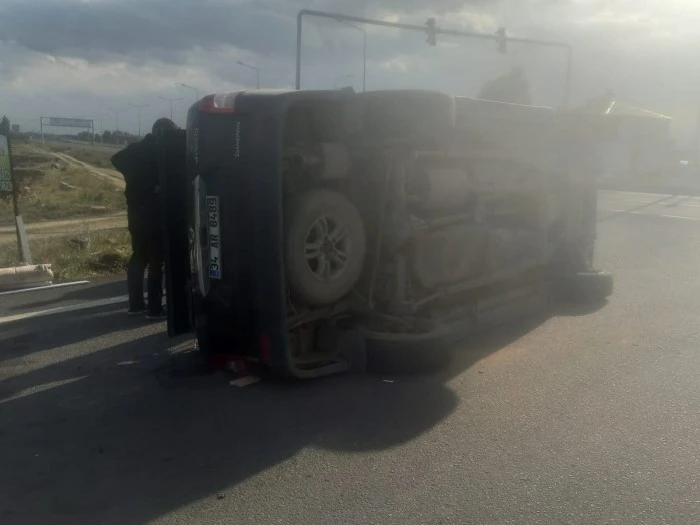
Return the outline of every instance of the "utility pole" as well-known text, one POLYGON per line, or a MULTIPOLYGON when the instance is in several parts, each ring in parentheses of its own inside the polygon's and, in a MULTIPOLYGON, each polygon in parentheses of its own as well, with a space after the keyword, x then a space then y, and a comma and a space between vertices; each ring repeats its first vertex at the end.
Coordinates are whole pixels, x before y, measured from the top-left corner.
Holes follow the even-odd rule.
POLYGON ((255 71, 256 73, 256 89, 260 89, 260 84, 259 75, 260 71, 257 67, 246 64, 241 61, 237 61, 236 63, 241 66, 255 71))
POLYGON ((366 30, 352 23, 342 19, 336 19, 336 21, 350 27, 362 32, 363 36, 363 70, 362 87, 362 91, 365 92, 366 90, 366 74, 367 52, 367 34, 366 30))
POLYGON ((14 174, 14 167, 12 161, 11 136, 11 124, 5 115, 0 120, 0 135, 3 139, 3 143, 0 147, 0 181, 2 184, 0 191, 11 192, 16 230, 18 251, 21 261, 31 263, 31 256, 22 218, 19 210, 18 201, 18 189, 14 174))
POLYGON ((123 111, 124 108, 109 108, 109 110, 113 112, 115 116, 116 126, 115 131, 119 132, 119 112, 123 111))
POLYGON ((141 137, 141 110, 149 106, 149 104, 139 104, 141 105, 133 104, 129 104, 133 107, 137 109, 138 129, 138 136, 141 137))
POLYGON ((162 96, 157 97, 159 98, 168 102, 169 102, 170 106, 170 120, 173 120, 173 106, 174 102, 184 100, 181 98, 170 98, 162 96))

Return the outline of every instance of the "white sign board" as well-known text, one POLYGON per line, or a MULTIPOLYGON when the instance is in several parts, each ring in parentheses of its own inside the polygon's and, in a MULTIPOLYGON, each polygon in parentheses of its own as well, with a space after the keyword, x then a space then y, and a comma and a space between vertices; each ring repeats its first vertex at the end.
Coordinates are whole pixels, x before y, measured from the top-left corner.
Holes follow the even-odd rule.
POLYGON ((73 127, 84 128, 92 128, 92 121, 85 119, 68 118, 52 117, 48 117, 50 127, 51 126, 73 127))

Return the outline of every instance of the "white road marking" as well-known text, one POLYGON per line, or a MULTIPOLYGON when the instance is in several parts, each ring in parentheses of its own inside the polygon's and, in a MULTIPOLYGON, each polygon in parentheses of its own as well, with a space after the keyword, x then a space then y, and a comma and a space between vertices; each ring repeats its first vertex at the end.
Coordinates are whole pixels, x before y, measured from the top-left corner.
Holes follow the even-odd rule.
POLYGON ((4 399, 0 399, 0 404, 6 403, 12 401, 31 395, 69 384, 83 379, 89 376, 86 375, 77 377, 51 382, 21 390, 4 399))
POLYGON ((661 215, 661 217, 679 219, 684 219, 689 220, 700 221, 700 218, 690 217, 681 216, 669 215, 661 215))
MULTIPOLYGON (((671 197, 675 195, 667 194, 648 193, 642 192, 619 191, 613 190, 597 190, 601 193, 605 194, 620 195, 620 196, 629 195, 633 196, 634 195, 643 196, 658 197, 656 198, 663 197, 671 197)), ((685 196, 677 196, 680 197, 687 197, 685 196)))
POLYGON ((700 221, 700 218, 679 216, 663 214, 658 215, 639 211, 633 211, 614 209, 600 209, 600 211, 614 212, 619 213, 629 214, 642 215, 650 217, 656 217, 678 219, 683 219, 687 220, 700 221))
POLYGON ((32 311, 8 316, 0 318, 0 325, 17 321, 39 317, 88 309, 120 303, 124 303, 128 301, 128 295, 121 296, 98 300, 91 301, 84 303, 53 308, 44 310, 32 311))
POLYGON ((0 292, 0 296, 31 292, 36 291, 51 289, 61 288, 65 287, 78 285, 89 284, 90 281, 84 280, 85 281, 68 282, 48 285, 29 288, 25 288, 6 291, 4 292, 0 292))
POLYGON ((699 196, 676 195, 647 193, 607 190, 598 190, 602 200, 610 200, 646 204, 657 203, 664 206, 697 207, 700 207, 700 204, 686 204, 678 201, 691 200, 697 202, 700 198, 699 196), (674 202, 666 203, 669 198, 674 198, 674 202), (651 200, 636 198, 634 197, 644 197, 651 200))
POLYGON ((633 203, 646 204, 661 203, 664 201, 662 200, 644 200, 628 199, 624 199, 620 198, 622 199, 613 199, 616 200, 620 200, 620 201, 633 203))

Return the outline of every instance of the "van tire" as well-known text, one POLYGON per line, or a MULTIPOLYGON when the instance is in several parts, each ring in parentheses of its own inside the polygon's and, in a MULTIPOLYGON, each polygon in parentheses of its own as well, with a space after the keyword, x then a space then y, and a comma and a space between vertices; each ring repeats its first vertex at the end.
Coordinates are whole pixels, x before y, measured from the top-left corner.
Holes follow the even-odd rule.
POLYGON ((292 200, 289 206, 285 235, 285 259, 287 283, 291 292, 295 298, 307 305, 327 305, 338 301, 352 289, 359 279, 364 265, 366 246, 366 236, 363 222, 355 206, 339 192, 327 189, 313 189, 302 193, 292 200))
POLYGON ((613 278, 610 273, 602 272, 580 272, 570 276, 560 282, 557 290, 559 299, 569 302, 592 304, 604 302, 613 292, 613 278))

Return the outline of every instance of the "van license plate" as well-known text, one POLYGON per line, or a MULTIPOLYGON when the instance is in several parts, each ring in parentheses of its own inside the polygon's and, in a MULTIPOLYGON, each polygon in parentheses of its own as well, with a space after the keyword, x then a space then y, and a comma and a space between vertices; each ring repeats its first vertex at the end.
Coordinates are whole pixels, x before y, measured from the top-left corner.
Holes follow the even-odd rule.
POLYGON ((208 246, 209 260, 208 269, 209 277, 215 279, 222 279, 221 266, 221 246, 220 225, 219 202, 218 196, 207 196, 206 201, 208 220, 207 224, 208 232, 208 246))

